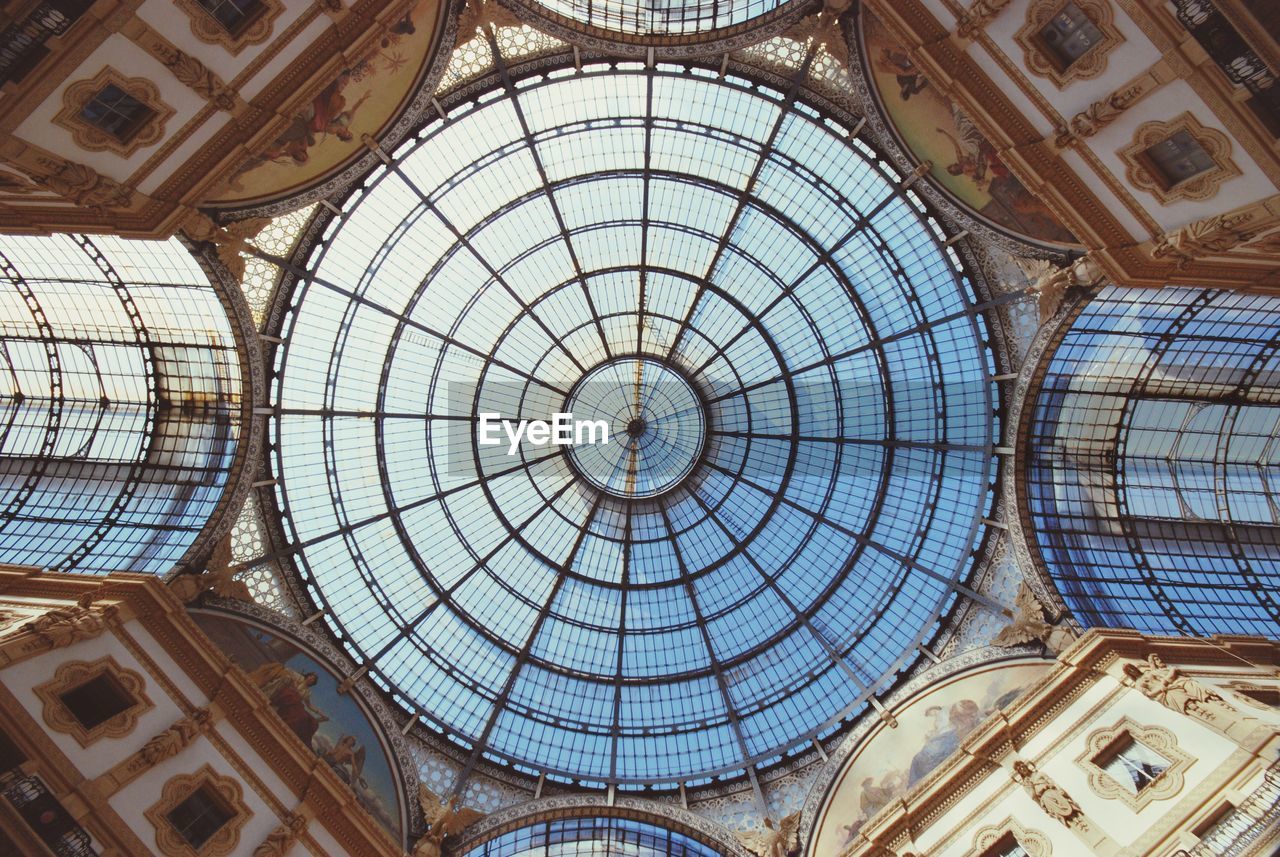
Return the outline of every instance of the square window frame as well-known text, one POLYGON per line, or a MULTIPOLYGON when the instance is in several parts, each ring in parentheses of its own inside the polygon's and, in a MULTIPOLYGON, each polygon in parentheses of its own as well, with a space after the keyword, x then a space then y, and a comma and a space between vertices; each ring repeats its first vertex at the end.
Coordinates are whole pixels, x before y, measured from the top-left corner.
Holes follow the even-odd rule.
POLYGON ((1173 798, 1183 790, 1185 772, 1196 760, 1181 749, 1174 734, 1167 729, 1157 726, 1145 726, 1126 716, 1108 728, 1099 729, 1087 734, 1084 751, 1075 761, 1085 772, 1090 788, 1099 796, 1109 800, 1119 800, 1135 813, 1140 812, 1155 801, 1173 798), (1096 759, 1125 739, 1139 743, 1168 760, 1169 767, 1138 792, 1131 792, 1096 763, 1096 759))
POLYGON ((1225 133, 1202 123, 1188 111, 1168 121, 1148 121, 1138 126, 1130 143, 1118 150, 1117 154, 1125 166, 1125 179, 1135 187, 1150 193, 1164 206, 1179 201, 1196 201, 1209 199, 1216 195, 1225 182, 1240 176, 1242 172, 1231 157, 1232 143, 1225 133), (1173 185, 1169 184, 1143 153, 1152 146, 1180 132, 1186 132, 1207 152, 1214 162, 1214 167, 1199 173, 1173 185))
POLYGON ((80 80, 69 84, 63 91, 61 110, 53 117, 53 124, 69 131, 76 145, 90 151, 109 151, 127 159, 140 148, 155 144, 163 138, 166 124, 176 111, 164 102, 155 83, 144 78, 128 77, 110 66, 106 66, 92 78, 80 80), (85 119, 83 113, 88 104, 109 86, 114 86, 150 111, 150 115, 125 137, 118 136, 85 119))
POLYGON ((101 740, 119 738, 132 734, 141 715, 155 706, 145 691, 145 681, 141 673, 122 667, 111 655, 92 661, 68 661, 58 666, 52 679, 32 688, 42 703, 42 716, 45 723, 52 730, 72 736, 81 747, 88 747, 101 740), (86 728, 62 700, 62 694, 102 675, 108 675, 122 690, 133 698, 133 705, 92 728, 86 728))
POLYGON ((1061 90, 1074 81, 1093 78, 1105 73, 1109 54, 1126 40, 1114 24, 1114 16, 1109 0, 1032 0, 1027 9, 1025 21, 1015 34, 1015 41, 1022 47, 1024 64, 1034 75, 1048 79, 1061 90), (1044 42, 1040 32, 1070 3, 1076 5, 1100 32, 1102 40, 1065 67, 1044 42))

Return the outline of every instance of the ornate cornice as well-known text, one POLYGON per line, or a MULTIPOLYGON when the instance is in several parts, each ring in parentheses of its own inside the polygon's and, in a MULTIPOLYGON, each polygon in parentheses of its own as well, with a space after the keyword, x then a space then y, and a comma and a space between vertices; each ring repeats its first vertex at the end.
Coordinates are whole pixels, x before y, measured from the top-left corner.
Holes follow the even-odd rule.
MULTIPOLYGON (((882 700, 889 711, 904 707, 918 694, 938 683, 979 667, 1007 662, 1042 663, 1047 667, 1054 662, 1040 657, 1039 645, 1025 645, 1014 648, 985 647, 971 650, 921 671, 882 700)), ((832 790, 854 752, 860 748, 872 732, 885 724, 879 718, 866 718, 846 735, 818 772, 804 805, 800 830, 801 843, 810 850, 817 821, 832 790)))

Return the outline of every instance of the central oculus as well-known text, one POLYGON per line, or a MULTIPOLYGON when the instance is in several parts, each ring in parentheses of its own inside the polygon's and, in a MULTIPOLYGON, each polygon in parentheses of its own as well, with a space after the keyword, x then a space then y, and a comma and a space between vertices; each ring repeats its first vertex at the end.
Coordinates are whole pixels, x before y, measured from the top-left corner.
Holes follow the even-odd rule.
POLYGON ((588 371, 570 392, 563 408, 578 420, 605 420, 612 429, 608 444, 580 444, 569 447, 569 459, 575 471, 590 484, 617 498, 632 499, 653 497, 673 489, 691 473, 703 453, 707 435, 707 417, 703 402, 692 383, 680 372, 652 357, 630 357, 609 360, 588 371))

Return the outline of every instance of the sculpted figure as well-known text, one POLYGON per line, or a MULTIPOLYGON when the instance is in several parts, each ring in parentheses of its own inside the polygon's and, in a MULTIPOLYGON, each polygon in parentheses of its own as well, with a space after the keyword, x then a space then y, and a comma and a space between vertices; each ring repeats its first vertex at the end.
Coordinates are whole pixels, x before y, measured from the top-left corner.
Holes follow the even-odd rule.
POLYGON ((761 857, 785 857, 799 850, 799 834, 800 813, 796 812, 784 817, 776 827, 771 818, 765 817, 765 830, 736 833, 738 838, 746 848, 761 857))
POLYGON ((992 642, 993 646, 1010 647, 1037 640, 1054 652, 1060 652, 1073 638, 1073 634, 1068 627, 1052 625, 1045 620, 1043 609, 1030 587, 1023 581, 1016 597, 1015 604, 1016 612, 1012 622, 1001 630, 992 642))
POLYGON ((1037 804, 1049 815, 1060 821, 1067 827, 1083 826, 1083 815, 1079 806, 1070 795, 1027 761, 1018 760, 1013 763, 1013 778, 1023 786, 1037 804))
POLYGON ((1173 710, 1212 721, 1220 719, 1231 721, 1241 716, 1240 712, 1224 700, 1222 696, 1188 677, 1181 675, 1177 669, 1169 666, 1157 655, 1153 654, 1148 657, 1146 667, 1133 663, 1126 663, 1123 668, 1125 675, 1132 680, 1134 686, 1146 696, 1173 710))
POLYGON ((52 648, 60 648, 82 640, 92 639, 105 631, 116 609, 112 606, 100 611, 90 609, 94 599, 94 593, 85 593, 73 606, 52 609, 24 624, 22 629, 38 636, 52 648))
POLYGON ((424 784, 419 784, 419 801, 429 827, 427 833, 419 839, 412 853, 412 857, 440 857, 443 842, 445 838, 464 829, 485 816, 484 814, 471 809, 458 807, 458 796, 454 795, 444 802, 424 784))
POLYGON ((1198 258, 1213 254, 1226 253, 1256 237, 1260 230, 1248 227, 1249 215, 1218 215, 1191 223, 1167 233, 1161 237, 1152 250, 1152 256, 1159 259, 1171 258, 1179 260, 1179 268, 1198 258))
POLYGON ((150 739, 139 752, 144 762, 150 766, 174 756, 191 743, 210 720, 210 712, 206 709, 202 708, 194 710, 191 715, 180 719, 162 732, 150 739))

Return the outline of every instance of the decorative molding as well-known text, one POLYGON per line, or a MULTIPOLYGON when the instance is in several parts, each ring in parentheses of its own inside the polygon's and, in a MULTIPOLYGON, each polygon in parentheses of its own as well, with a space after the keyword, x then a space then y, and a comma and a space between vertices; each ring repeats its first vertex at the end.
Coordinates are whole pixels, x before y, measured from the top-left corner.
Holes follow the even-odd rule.
POLYGON ((1266 712, 1275 713, 1280 706, 1268 703, 1258 698, 1252 694, 1269 694, 1280 698, 1280 685, 1264 685, 1245 680, 1237 680, 1226 683, 1223 687, 1231 692, 1238 699, 1248 705, 1266 712))
POLYGON ((1012 838, 1031 857, 1052 857, 1052 847, 1047 836, 1037 831, 1025 828, 1010 816, 999 824, 980 828, 974 838, 972 846, 964 857, 987 857, 995 847, 1008 837, 1012 838))
POLYGON ((1132 141, 1117 152, 1124 163, 1126 179, 1134 186, 1150 193, 1164 206, 1180 200, 1205 200, 1215 196, 1224 182, 1241 175, 1241 171, 1231 158, 1232 144, 1226 134, 1202 124, 1188 111, 1168 121, 1152 120, 1139 126, 1132 141), (1169 187, 1143 155, 1146 150, 1180 132, 1186 132, 1208 153, 1216 166, 1169 187))
POLYGON ((282 824, 269 833, 262 843, 257 846, 252 853, 252 857, 283 857, 290 850, 307 828, 308 820, 306 816, 298 813, 288 812, 282 820, 282 824))
POLYGON ((1113 23, 1113 13, 1109 0, 1032 0, 1027 9, 1025 22, 1014 35, 1015 40, 1022 47, 1025 67, 1033 73, 1050 80, 1061 90, 1073 81, 1097 77, 1105 71, 1109 53, 1125 40, 1113 23), (1089 19, 1102 35, 1102 40, 1064 68, 1051 56, 1040 35, 1041 31, 1069 2, 1074 3, 1089 19))
POLYGON ((166 123, 176 111, 161 99, 159 90, 153 82, 144 78, 126 76, 109 66, 105 66, 94 78, 70 83, 63 92, 61 109, 52 120, 54 124, 68 131, 77 145, 89 151, 109 151, 127 158, 140 148, 156 143, 164 136, 166 123), (146 107, 151 113, 134 132, 123 139, 105 131, 83 118, 82 113, 87 104, 108 85, 113 85, 146 107))
POLYGON ((141 762, 150 767, 175 756, 192 743, 201 732, 210 723, 212 716, 207 708, 197 708, 189 715, 181 718, 169 727, 149 740, 140 750, 138 754, 141 762))
POLYGON ((1256 719, 1242 714, 1215 691, 1187 675, 1180 668, 1168 666, 1159 654, 1149 653, 1143 666, 1131 661, 1122 664, 1123 682, 1135 688, 1147 697, 1171 710, 1198 720, 1242 744, 1256 724, 1256 719))
POLYGON ((1105 99, 1094 102, 1084 110, 1075 114, 1069 122, 1068 128, 1060 129, 1055 139, 1055 144, 1061 148, 1076 140, 1081 140, 1093 136, 1111 123, 1149 91, 1137 84, 1133 84, 1113 93, 1105 99))
POLYGON ((138 194, 131 188, 96 172, 90 167, 52 155, 37 154, 21 159, 9 159, 9 163, 27 175, 35 186, 51 191, 76 205, 96 214, 103 215, 113 210, 129 208, 138 194))
POLYGON ((236 96, 217 75, 197 59, 176 48, 166 49, 158 44, 153 52, 157 57, 173 74, 176 79, 221 110, 230 112, 234 110, 237 104, 236 96))
POLYGON ((1009 4, 1011 0, 976 0, 973 4, 958 17, 957 21, 956 34, 963 39, 971 39, 978 31, 982 30, 1004 10, 1009 4))
POLYGON ((145 679, 137 672, 124 668, 110 655, 94 661, 72 661, 61 664, 52 679, 32 689, 43 703, 42 717, 45 723, 53 730, 71 735, 84 748, 104 738, 119 738, 133 733, 140 715, 155 706, 145 692, 145 679), (61 695, 103 675, 109 676, 133 701, 129 707, 95 726, 85 727, 61 699, 61 695))
POLYGON ((175 776, 163 785, 160 799, 143 813, 156 829, 156 845, 163 857, 224 857, 233 853, 239 843, 241 830, 253 813, 243 801, 242 787, 235 779, 217 774, 207 763, 194 773, 175 776), (224 802, 224 807, 231 815, 230 819, 220 828, 198 850, 191 847, 169 821, 168 814, 198 789, 207 786, 224 802))
POLYGON ((1111 727, 1094 730, 1086 738, 1086 750, 1075 760, 1087 774, 1090 788, 1104 799, 1118 799, 1135 812, 1141 811, 1153 801, 1174 797, 1182 791, 1184 783, 1184 772, 1196 760, 1180 749, 1174 734, 1165 728, 1154 726, 1145 727, 1126 717, 1111 727), (1096 763, 1097 758, 1126 739, 1143 745, 1165 758, 1170 766, 1158 775, 1148 784, 1135 792, 1127 788, 1096 763))
POLYGON ((1219 215, 1196 221, 1164 234, 1154 244, 1151 255, 1155 258, 1176 260, 1180 269, 1195 260, 1205 256, 1227 253, 1249 242, 1275 224, 1259 217, 1257 211, 1251 209, 1246 211, 1219 215))
POLYGON ((21 630, 33 636, 41 645, 34 647, 23 647, 22 654, 28 656, 47 650, 62 648, 78 642, 95 638, 105 632, 118 616, 118 608, 114 605, 108 605, 102 608, 92 608, 96 595, 92 591, 81 594, 74 604, 63 607, 51 607, 21 626, 21 630))
POLYGON ((275 19, 284 11, 282 0, 259 0, 264 7, 257 17, 239 35, 234 35, 223 27, 197 0, 173 0, 174 4, 191 19, 190 28, 196 38, 205 43, 221 45, 231 54, 236 55, 249 45, 261 43, 270 37, 275 19))
POLYGON ((135 14, 121 25, 119 32, 124 35, 170 70, 175 79, 221 110, 232 112, 237 106, 236 93, 214 72, 197 59, 180 49, 135 14))

